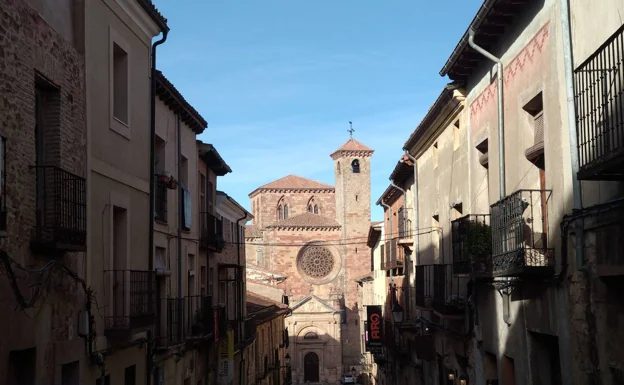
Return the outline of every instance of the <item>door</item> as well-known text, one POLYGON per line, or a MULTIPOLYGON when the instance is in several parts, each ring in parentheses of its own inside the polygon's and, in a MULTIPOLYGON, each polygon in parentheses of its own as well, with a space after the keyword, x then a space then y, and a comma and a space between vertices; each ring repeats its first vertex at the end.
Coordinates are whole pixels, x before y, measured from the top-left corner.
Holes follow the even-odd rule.
POLYGON ((313 352, 310 352, 305 355, 304 360, 304 382, 319 382, 319 358, 317 354, 313 352))

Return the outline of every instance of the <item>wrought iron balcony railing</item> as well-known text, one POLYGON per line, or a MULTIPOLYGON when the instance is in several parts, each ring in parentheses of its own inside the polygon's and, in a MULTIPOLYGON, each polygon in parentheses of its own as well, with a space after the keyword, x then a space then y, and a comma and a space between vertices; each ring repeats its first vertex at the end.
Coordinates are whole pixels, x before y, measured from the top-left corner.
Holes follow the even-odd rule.
POLYGON ((164 298, 162 305, 165 312, 165 319, 160 322, 164 321, 164 325, 161 325, 161 335, 160 342, 163 348, 181 344, 185 342, 186 332, 184 317, 185 317, 185 298, 164 298))
POLYGON ((150 271, 128 270, 105 270, 104 275, 104 281, 105 291, 108 295, 108 302, 107 313, 104 318, 105 324, 105 332, 110 335, 117 333, 123 334, 133 330, 151 326, 155 323, 157 291, 155 273, 150 271))
POLYGON ((226 244, 223 236, 223 224, 222 220, 211 214, 206 212, 200 213, 200 246, 201 248, 217 252, 221 252, 226 244))
POLYGON ((578 174, 578 179, 611 180, 624 180, 624 24, 596 51, 583 63, 575 71, 574 77, 575 85, 575 99, 577 114, 577 132, 579 163, 580 168, 578 174))
POLYGON ((80 177, 55 166, 32 166, 36 176, 36 225, 33 231, 31 246, 35 251, 42 252, 86 251, 86 183, 85 178, 80 177))
POLYGON ((168 195, 168 186, 166 182, 160 181, 156 181, 155 188, 155 195, 154 200, 155 206, 155 211, 154 215, 156 220, 166 223, 168 219, 167 215, 168 195))
POLYGON ((416 266, 415 287, 415 302, 417 307, 423 310, 432 310, 442 317, 463 317, 465 306, 466 278, 457 277, 453 276, 453 266, 450 264, 433 264, 431 265, 422 265, 416 266))
POLYGON ((187 296, 185 299, 185 330, 184 334, 187 339, 192 338, 203 338, 213 334, 214 330, 214 312, 212 308, 212 297, 210 296, 194 295, 196 296, 187 296))
POLYGON ((523 277, 549 275, 554 273, 554 249, 549 246, 549 235, 548 207, 551 194, 551 190, 519 190, 491 206, 492 254, 492 275, 496 277, 509 276, 523 277))
POLYGON ((483 214, 481 215, 467 215, 461 218, 452 221, 452 242, 453 264, 453 274, 458 275, 473 274, 476 276, 481 276, 486 275, 491 272, 492 240, 492 233, 490 225, 490 214, 483 214))
POLYGON ((409 244, 413 243, 413 233, 412 210, 409 208, 401 208, 398 212, 398 240, 399 244, 409 244))
POLYGON ((433 280, 433 265, 419 265, 415 267, 415 293, 414 298, 416 307, 425 310, 432 310, 433 288, 432 284, 433 280))

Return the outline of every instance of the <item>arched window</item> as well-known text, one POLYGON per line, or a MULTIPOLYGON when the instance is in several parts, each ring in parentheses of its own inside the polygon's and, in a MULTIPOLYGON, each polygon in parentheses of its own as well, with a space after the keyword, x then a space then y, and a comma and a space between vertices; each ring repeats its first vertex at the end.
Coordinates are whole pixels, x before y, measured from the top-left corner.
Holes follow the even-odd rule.
POLYGON ((351 164, 352 172, 355 173, 360 173, 360 167, 359 160, 355 159, 356 160, 353 160, 351 164))
POLYGON ((314 205, 314 214, 319 214, 319 210, 318 205, 314 205))
POLYGON ((278 220, 282 220, 283 218, 283 210, 282 205, 279 205, 278 208, 278 220))
POLYGON ((309 332, 304 335, 304 339, 317 339, 319 338, 317 333, 313 332, 309 332))
POLYGON ((312 212, 313 210, 313 209, 312 205, 308 205, 308 212, 312 212))
POLYGON ((288 205, 286 205, 284 206, 283 219, 288 219, 288 213, 289 215, 288 209, 288 205))

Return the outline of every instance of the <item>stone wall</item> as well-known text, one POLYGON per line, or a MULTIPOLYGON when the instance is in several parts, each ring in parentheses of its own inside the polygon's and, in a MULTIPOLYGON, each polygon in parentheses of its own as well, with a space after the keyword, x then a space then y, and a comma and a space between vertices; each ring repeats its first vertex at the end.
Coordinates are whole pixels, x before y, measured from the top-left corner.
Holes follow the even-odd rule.
POLYGON ((332 218, 336 217, 334 192, 329 192, 329 190, 313 190, 305 191, 283 190, 273 190, 269 192, 261 192, 252 197, 252 210, 255 217, 253 223, 260 228, 264 227, 277 221, 278 217, 277 211, 279 202, 282 197, 288 205, 288 217, 291 218, 297 215, 307 212, 307 206, 312 198, 319 207, 319 214, 332 218))

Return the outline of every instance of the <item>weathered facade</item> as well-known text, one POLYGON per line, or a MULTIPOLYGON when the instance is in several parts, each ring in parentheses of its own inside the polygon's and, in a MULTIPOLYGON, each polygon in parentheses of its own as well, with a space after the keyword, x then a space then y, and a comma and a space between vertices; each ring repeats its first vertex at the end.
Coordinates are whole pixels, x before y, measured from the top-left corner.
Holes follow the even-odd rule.
POLYGON ((86 226, 86 187, 87 165, 85 111, 85 74, 84 47, 73 40, 85 32, 73 27, 74 16, 68 6, 62 6, 49 10, 33 1, 2 0, 0 4, 0 91, 2 107, 0 113, 0 264, 2 271, 0 278, 0 310, 3 315, 3 327, 0 336, 0 383, 36 384, 59 380, 64 376, 80 376, 78 361, 85 346, 76 329, 77 312, 86 308, 88 296, 81 284, 81 278, 85 276, 86 226), (54 191, 77 194, 74 202, 60 202, 54 191), (79 217, 66 218, 57 210, 59 203, 63 209, 75 210, 79 217), (68 272, 77 274, 73 278, 68 272))
POLYGON ((347 366, 360 368, 361 352, 360 348, 359 307, 355 285, 347 283, 369 271, 369 256, 365 241, 370 224, 370 157, 374 151, 351 139, 332 154, 335 168, 336 187, 291 175, 260 187, 250 194, 254 223, 247 227, 248 278, 250 282, 279 287, 291 302, 294 314, 287 320, 291 341, 289 351, 292 361, 294 382, 317 381, 335 383, 345 374, 347 366), (307 332, 316 334, 320 339, 314 341, 304 338, 307 332))

